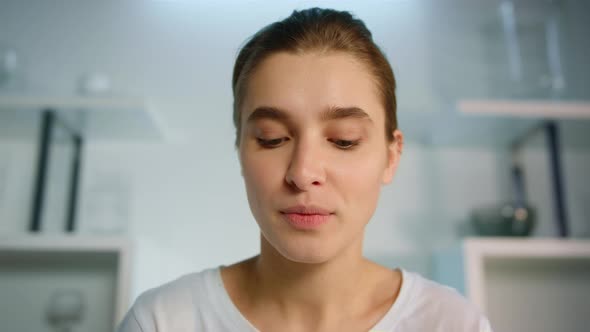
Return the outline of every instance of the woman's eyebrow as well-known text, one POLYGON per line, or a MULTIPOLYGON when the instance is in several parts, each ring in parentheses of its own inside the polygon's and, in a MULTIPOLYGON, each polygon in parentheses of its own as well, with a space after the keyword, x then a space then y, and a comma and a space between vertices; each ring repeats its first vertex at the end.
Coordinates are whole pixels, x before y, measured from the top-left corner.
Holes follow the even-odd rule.
POLYGON ((267 119, 276 120, 282 122, 288 122, 290 117, 287 113, 277 108, 273 107, 264 106, 260 106, 255 109, 248 117, 247 122, 248 123, 254 122, 263 119, 267 119))
POLYGON ((325 111, 321 113, 320 118, 323 121, 335 120, 340 119, 351 118, 362 119, 366 119, 372 122, 370 116, 364 110, 360 108, 355 106, 349 107, 344 107, 332 106, 325 111))
MULTIPOLYGON (((335 120, 348 118, 365 119, 372 122, 371 118, 365 111, 360 108, 355 106, 349 107, 342 107, 332 106, 320 114, 320 121, 326 121, 335 120)), ((264 106, 259 106, 248 116, 247 122, 250 123, 262 119, 267 119, 276 120, 280 122, 290 122, 290 117, 288 113, 276 107, 264 106)))

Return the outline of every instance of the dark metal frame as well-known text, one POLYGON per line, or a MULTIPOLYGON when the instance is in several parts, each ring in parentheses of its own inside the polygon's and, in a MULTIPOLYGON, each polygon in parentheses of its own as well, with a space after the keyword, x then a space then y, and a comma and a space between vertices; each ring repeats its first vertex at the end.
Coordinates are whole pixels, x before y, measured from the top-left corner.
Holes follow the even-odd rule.
POLYGON ((564 189, 563 172, 561 165, 561 151, 559 139, 559 133, 557 124, 553 121, 547 121, 545 124, 545 130, 548 142, 548 149, 549 153, 552 184, 554 200, 554 212, 557 222, 558 230, 560 237, 565 237, 569 236, 568 217, 565 202, 566 202, 564 189))
MULTIPOLYGON (((553 199, 554 215, 557 225, 557 230, 560 237, 569 237, 569 224, 566 206, 566 201, 563 177, 563 171, 561 157, 562 152, 559 137, 558 125, 556 121, 546 120, 533 127, 521 137, 514 141, 511 147, 513 154, 517 153, 521 146, 533 135, 539 131, 543 130, 546 136, 550 167, 553 199)), ((522 172, 519 164, 513 160, 513 174, 520 201, 524 201, 524 187, 522 177, 522 172)))
POLYGON ((71 135, 73 147, 73 154, 70 181, 70 185, 66 209, 67 213, 65 224, 65 231, 70 232, 74 231, 75 227, 79 181, 81 166, 81 158, 84 142, 81 134, 59 119, 59 115, 56 110, 48 108, 41 112, 41 117, 40 132, 38 144, 38 155, 35 181, 33 193, 32 212, 29 230, 32 232, 38 232, 42 230, 42 214, 44 206, 47 180, 48 165, 51 157, 50 148, 53 136, 53 131, 56 125, 62 125, 71 135))

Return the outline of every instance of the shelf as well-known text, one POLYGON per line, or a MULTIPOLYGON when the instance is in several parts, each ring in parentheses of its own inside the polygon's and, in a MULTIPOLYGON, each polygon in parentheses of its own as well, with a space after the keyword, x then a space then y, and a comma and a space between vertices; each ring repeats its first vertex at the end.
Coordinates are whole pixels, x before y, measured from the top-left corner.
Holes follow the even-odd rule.
POLYGON ((8 330, 44 330, 48 328, 43 325, 43 318, 52 294, 59 289, 77 289, 83 292, 86 304, 86 313, 80 329, 92 331, 111 330, 120 321, 128 308, 129 301, 130 259, 131 244, 129 240, 123 237, 101 237, 70 235, 24 235, 22 236, 0 236, 0 293, 10 295, 6 297, 0 297, 0 319, 5 327, 12 327, 8 330))
POLYGON ((466 269, 470 277, 467 280, 467 292, 474 301, 484 307, 486 302, 486 294, 482 290, 484 286, 485 278, 485 264, 490 261, 529 260, 579 259, 583 259, 590 262, 590 241, 563 239, 543 239, 527 238, 523 239, 505 238, 473 238, 463 241, 463 253, 465 257, 466 269))
POLYGON ((582 102, 509 101, 503 100, 462 100, 450 109, 442 112, 413 112, 400 110, 398 114, 400 128, 408 140, 432 146, 496 147, 501 148, 507 148, 515 141, 545 120, 551 119, 557 122, 560 130, 560 138, 562 146, 566 148, 590 148, 590 103, 582 102), (561 116, 555 116, 559 112, 561 116))
POLYGON ((590 315, 590 240, 541 238, 486 238, 468 238, 461 242, 458 246, 437 252, 434 256, 434 279, 439 282, 454 287, 466 296, 487 314, 495 330, 502 331, 581 331, 585 325, 584 318, 590 315))
POLYGON ((586 240, 546 238, 525 238, 501 237, 492 237, 488 238, 469 238, 464 241, 464 250, 471 255, 477 255, 486 258, 534 258, 538 257, 543 258, 590 258, 590 241, 586 240))
POLYGON ((159 140, 165 138, 165 129, 161 120, 156 113, 145 100, 138 98, 114 97, 90 97, 70 96, 72 97, 0 95, 0 137, 6 138, 27 139, 36 138, 39 126, 40 112, 47 109, 51 109, 57 112, 61 120, 69 127, 81 132, 85 138, 92 140, 133 139, 159 140))
POLYGON ((577 101, 549 101, 527 100, 459 100, 457 103, 457 110, 463 114, 479 115, 506 116, 519 118, 566 119, 590 119, 590 102, 577 101))
POLYGON ((129 250, 129 240, 124 237, 106 237, 92 236, 70 235, 54 235, 33 234, 29 235, 4 237, 6 236, 0 236, 0 254, 5 254, 13 251, 18 252, 24 251, 29 252, 95 252, 99 253, 110 252, 118 252, 126 254, 129 250))

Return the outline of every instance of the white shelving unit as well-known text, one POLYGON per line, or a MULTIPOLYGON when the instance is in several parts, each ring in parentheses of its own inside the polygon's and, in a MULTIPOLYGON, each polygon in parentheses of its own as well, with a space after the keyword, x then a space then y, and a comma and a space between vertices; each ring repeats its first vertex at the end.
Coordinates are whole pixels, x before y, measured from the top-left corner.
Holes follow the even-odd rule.
POLYGON ((590 102, 586 101, 582 101, 522 100, 469 100, 459 100, 456 105, 458 111, 464 114, 475 115, 497 115, 507 116, 515 118, 534 118, 557 119, 590 119, 590 102))
POLYGON ((448 111, 420 112, 411 112, 401 109, 398 115, 400 127, 407 139, 429 145, 438 146, 496 147, 507 148, 515 140, 520 138, 543 121, 550 119, 555 121, 559 124, 561 140, 565 146, 580 148, 590 148, 590 101, 515 100, 473 99, 460 99, 448 111))
POLYGON ((539 239, 535 238, 468 238, 456 247, 438 252, 434 255, 434 279, 457 289, 465 295, 488 315, 495 330, 500 331, 538 332, 543 331, 584 331, 590 321, 590 241, 586 240, 539 239))
POLYGON ((128 239, 120 237, 96 237, 73 235, 28 235, 22 236, 0 237, 0 295, 0 320, 7 331, 50 330, 44 322, 44 317, 50 294, 57 289, 70 288, 80 289, 86 295, 85 316, 80 326, 81 330, 94 331, 102 331, 113 330, 114 326, 121 320, 129 305, 130 262, 131 244, 128 239))
POLYGON ((147 101, 141 98, 119 97, 50 96, 30 95, 0 95, 0 137, 15 138, 27 138, 36 137, 41 111, 49 109, 56 111, 63 120, 70 126, 78 130, 86 139, 145 139, 158 140, 167 138, 166 127, 158 114, 147 101))
POLYGON ((0 94, 0 141, 25 141, 30 144, 31 154, 36 152, 36 168, 31 174, 34 186, 33 197, 30 204, 32 213, 29 223, 29 230, 38 230, 46 206, 45 202, 48 195, 48 179, 52 170, 64 170, 58 176, 68 173, 67 179, 70 183, 61 182, 66 189, 62 190, 65 204, 64 222, 70 231, 75 227, 79 180, 84 169, 81 165, 85 156, 85 146, 105 141, 116 142, 133 141, 150 142, 168 140, 168 131, 157 113, 145 99, 120 96, 57 96, 33 94, 13 95, 0 94), (61 163, 56 167, 55 160, 61 163))

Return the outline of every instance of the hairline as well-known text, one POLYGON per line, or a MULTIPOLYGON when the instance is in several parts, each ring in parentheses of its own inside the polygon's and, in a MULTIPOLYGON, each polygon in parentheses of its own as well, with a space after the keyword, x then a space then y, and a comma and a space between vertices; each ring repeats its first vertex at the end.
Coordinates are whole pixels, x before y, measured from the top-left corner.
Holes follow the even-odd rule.
MULTIPOLYGON (((306 48, 299 47, 290 49, 289 48, 273 50, 269 51, 265 54, 257 59, 255 64, 248 66, 244 65, 242 71, 236 81, 235 87, 237 87, 237 91, 235 91, 234 104, 234 113, 238 118, 234 120, 240 134, 241 130, 242 116, 243 111, 242 108, 245 100, 246 92, 249 87, 249 83, 263 63, 271 57, 279 54, 302 55, 313 54, 315 53, 324 56, 334 54, 342 54, 347 55, 364 68, 369 75, 370 79, 373 83, 377 96, 386 107, 386 94, 374 67, 369 59, 364 59, 352 50, 348 49, 342 49, 324 46, 317 46, 306 48), (236 105, 236 100, 241 103, 236 105), (242 82, 245 78, 246 82, 242 82)), ((236 136, 236 147, 238 147, 240 142, 240 135, 236 136)), ((387 116, 384 121, 387 123, 387 116)))

